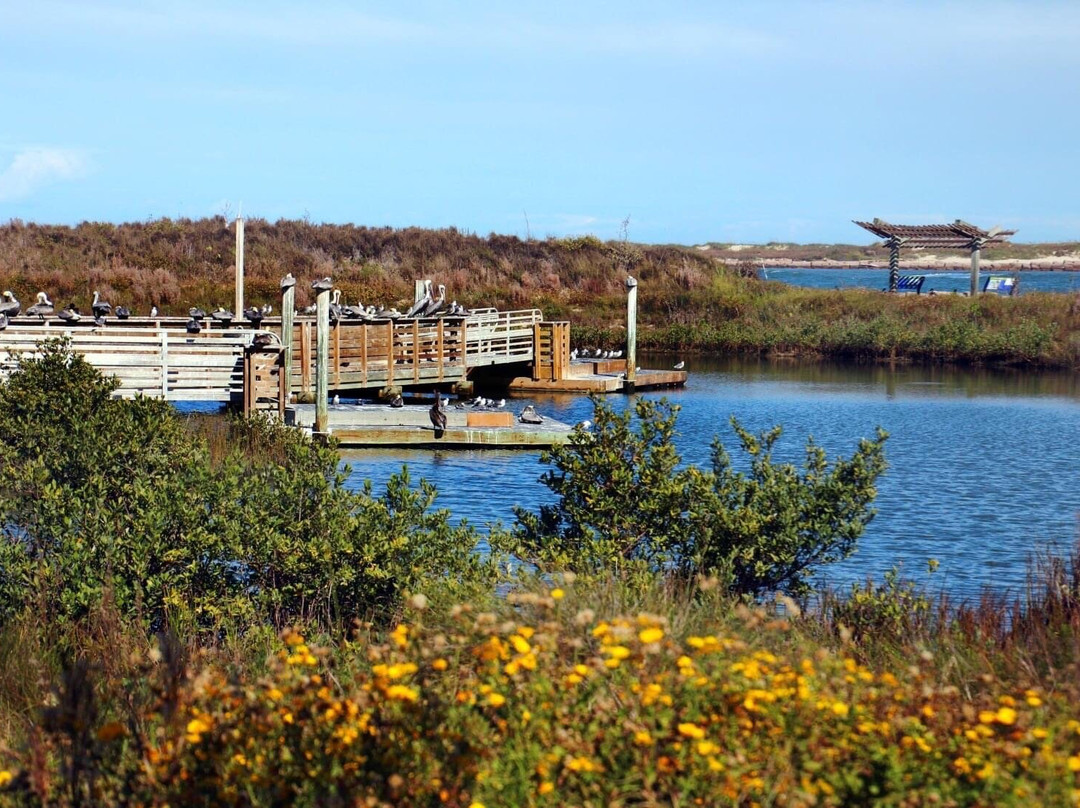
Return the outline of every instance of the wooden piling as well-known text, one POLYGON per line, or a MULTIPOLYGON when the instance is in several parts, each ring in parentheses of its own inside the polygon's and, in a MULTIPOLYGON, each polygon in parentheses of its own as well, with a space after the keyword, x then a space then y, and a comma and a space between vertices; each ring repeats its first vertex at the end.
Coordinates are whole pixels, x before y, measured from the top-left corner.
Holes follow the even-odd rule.
POLYGON ((284 352, 284 368, 283 372, 287 380, 287 387, 291 392, 291 378, 293 363, 293 357, 295 300, 295 285, 288 285, 282 290, 281 309, 281 335, 284 352))
POLYGON ((981 244, 977 239, 973 244, 971 250, 971 269, 970 294, 973 298, 979 294, 979 283, 980 261, 981 244))
POLYGON ((317 298, 316 369, 316 402, 315 433, 326 434, 328 422, 329 332, 329 311, 330 289, 318 290, 317 298))
POLYGON ((627 302, 626 357, 627 355, 626 386, 628 390, 632 390, 636 380, 636 323, 637 291, 638 281, 634 278, 627 275, 626 284, 628 292, 627 302))
POLYGON ((236 231, 235 266, 235 315, 238 319, 243 317, 244 305, 244 220, 239 215, 235 221, 236 231))

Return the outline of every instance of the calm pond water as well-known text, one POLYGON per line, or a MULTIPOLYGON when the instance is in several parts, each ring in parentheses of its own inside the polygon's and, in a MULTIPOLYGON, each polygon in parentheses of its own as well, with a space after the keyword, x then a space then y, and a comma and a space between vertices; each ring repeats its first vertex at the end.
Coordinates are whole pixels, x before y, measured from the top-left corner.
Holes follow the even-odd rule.
MULTIPOLYGON (((833 269, 789 268, 777 267, 759 270, 760 277, 793 285, 817 288, 858 288, 888 289, 888 269, 833 269)), ((1080 292, 1080 272, 1027 270, 1014 273, 999 272, 994 274, 1015 274, 1019 276, 1018 293, 1045 292, 1080 292)), ((924 275, 926 279, 922 288, 923 295, 930 291, 968 291, 970 284, 970 271, 943 271, 901 270, 904 275, 924 275)), ((988 274, 984 271, 981 275, 980 285, 988 274)))
MULTIPOLYGON (((732 414, 755 432, 780 423, 785 431, 774 456, 801 464, 806 437, 812 435, 831 457, 851 453, 860 437, 871 436, 879 424, 891 433, 885 450, 890 467, 879 485, 878 510, 852 559, 827 569, 823 580, 839 586, 871 576, 878 578, 895 564, 903 564, 905 573, 922 581, 927 559, 941 561, 928 586, 967 598, 985 587, 1020 589, 1024 585, 1027 563, 1032 554, 1050 546, 1063 553, 1078 537, 1080 504, 1080 379, 1074 374, 1034 374, 913 367, 861 367, 757 361, 687 359, 690 380, 686 389, 664 394, 681 406, 678 443, 686 462, 708 464, 710 442, 717 433, 738 462, 738 450, 728 420, 732 414)), ((344 460, 352 466, 351 486, 370 478, 377 489, 406 462, 415 481, 422 477, 435 483, 440 493, 437 505, 476 525, 513 522, 513 505, 534 509, 551 495, 537 480, 543 470, 538 453, 498 451, 403 451, 369 450, 344 452, 344 460)), ((542 396, 510 400, 515 411, 530 402, 543 414, 573 423, 592 416, 588 399, 571 396, 542 396)), ((663 367, 675 360, 670 357, 645 357, 643 366, 663 367)), ((615 395, 608 400, 617 408, 627 407, 630 399, 615 395)))

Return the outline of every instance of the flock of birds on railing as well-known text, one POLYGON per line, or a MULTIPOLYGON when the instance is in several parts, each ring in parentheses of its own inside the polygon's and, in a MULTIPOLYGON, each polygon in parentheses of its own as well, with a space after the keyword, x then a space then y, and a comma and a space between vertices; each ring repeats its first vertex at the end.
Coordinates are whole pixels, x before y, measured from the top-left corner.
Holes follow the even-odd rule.
MULTIPOLYGON (((351 320, 372 322, 403 319, 468 316, 469 311, 455 300, 447 303, 445 285, 439 283, 437 296, 433 291, 432 281, 426 280, 424 294, 404 314, 395 308, 343 304, 341 289, 333 289, 329 310, 330 322, 336 323, 342 320, 351 320)), ((85 317, 73 301, 59 310, 45 292, 37 292, 36 303, 23 310, 21 303, 10 290, 5 290, 0 305, 0 330, 7 327, 11 319, 22 313, 29 317, 37 317, 42 322, 55 318, 69 324, 80 323, 85 317)), ((234 312, 220 307, 208 313, 201 308, 193 307, 188 310, 187 333, 200 333, 207 319, 221 327, 228 328, 238 319, 234 312)), ((91 306, 92 320, 95 326, 104 327, 111 316, 123 321, 135 315, 131 308, 119 305, 114 308, 109 302, 103 300, 95 289, 91 306)), ((263 320, 273 312, 273 306, 267 304, 261 307, 252 306, 243 310, 243 318, 253 328, 260 328, 263 320)), ((331 278, 324 278, 313 283, 312 287, 317 291, 329 291, 332 287, 331 278)), ((314 315, 318 307, 313 304, 296 313, 304 315, 314 315)), ((290 273, 281 283, 282 290, 295 284, 295 280, 290 273)), ((158 309, 154 305, 149 312, 150 319, 158 317, 158 309)))

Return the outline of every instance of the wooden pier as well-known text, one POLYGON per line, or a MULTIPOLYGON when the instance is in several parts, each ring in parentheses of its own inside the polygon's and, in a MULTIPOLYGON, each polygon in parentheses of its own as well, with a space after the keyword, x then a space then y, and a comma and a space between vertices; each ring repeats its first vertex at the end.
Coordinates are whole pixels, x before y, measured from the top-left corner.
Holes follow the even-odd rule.
MULTIPOLYGON (((348 395, 387 397, 409 391, 451 390, 466 394, 474 381, 522 392, 626 392, 685 384, 686 372, 638 370, 625 360, 570 361, 570 323, 544 320, 540 309, 501 311, 490 309, 475 309, 463 315, 422 318, 324 320, 323 340, 315 317, 265 318, 256 329, 240 319, 226 324, 206 318, 199 333, 188 333, 186 317, 112 319, 100 328, 87 318, 75 324, 55 318, 16 317, 0 333, 0 378, 14 369, 16 353, 33 353, 39 340, 64 336, 91 364, 119 380, 118 396, 144 395, 174 401, 218 401, 249 410, 270 410, 282 415, 290 399, 311 400, 321 391, 318 356, 321 341, 326 351, 325 388, 348 395)), ((283 310, 293 311, 294 280, 283 284, 283 310)), ((636 282, 627 304, 634 309, 636 282)))

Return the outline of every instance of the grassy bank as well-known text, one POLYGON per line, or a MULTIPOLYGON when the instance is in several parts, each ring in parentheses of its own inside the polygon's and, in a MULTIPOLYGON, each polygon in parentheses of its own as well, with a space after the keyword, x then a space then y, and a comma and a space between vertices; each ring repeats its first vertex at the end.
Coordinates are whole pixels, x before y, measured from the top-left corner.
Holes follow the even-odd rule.
MULTIPOLYGON (((901 359, 1074 368, 1080 366, 1080 300, 1074 296, 1030 294, 1015 299, 908 296, 896 298, 872 291, 799 289, 749 278, 738 263, 728 267, 699 250, 582 237, 538 240, 495 235, 483 237, 454 230, 392 229, 253 219, 246 222, 247 301, 278 304, 278 281, 287 271, 303 279, 332 275, 347 301, 403 306, 411 302, 414 278, 429 277, 447 285, 450 296, 469 306, 538 307, 549 317, 575 323, 573 342, 579 347, 620 347, 625 313, 624 277, 628 271, 640 279, 639 315, 641 347, 719 353, 782 354, 864 360, 901 359)), ((164 220, 119 225, 87 223, 72 227, 11 223, 0 227, 0 284, 27 302, 42 288, 60 305, 72 300, 86 308, 95 288, 111 301, 145 312, 154 304, 165 313, 183 313, 193 304, 209 310, 232 302, 233 233, 221 217, 201 220, 164 220)), ((312 302, 307 283, 298 285, 298 305, 312 302)))

